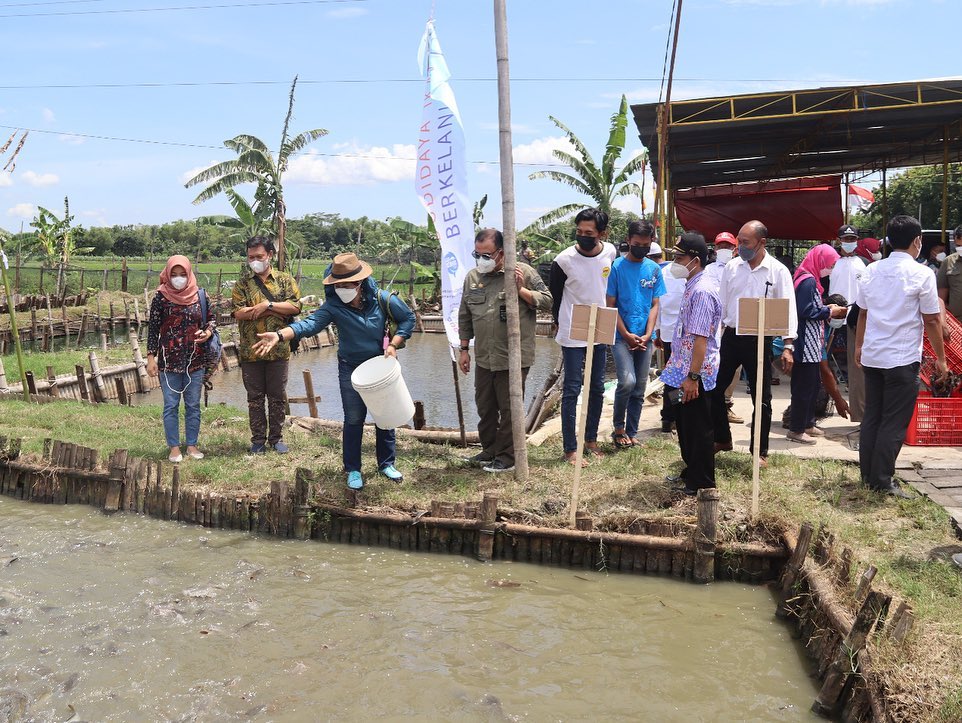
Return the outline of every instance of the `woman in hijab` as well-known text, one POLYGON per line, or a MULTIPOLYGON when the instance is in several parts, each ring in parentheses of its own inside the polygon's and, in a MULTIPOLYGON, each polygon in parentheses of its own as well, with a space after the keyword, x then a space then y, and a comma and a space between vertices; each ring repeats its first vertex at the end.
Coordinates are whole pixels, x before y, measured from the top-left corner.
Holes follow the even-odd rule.
POLYGON ((205 355, 202 345, 211 338, 216 324, 214 314, 206 298, 206 292, 198 287, 190 262, 185 256, 176 255, 169 258, 160 276, 160 282, 150 307, 147 343, 147 373, 152 376, 159 376, 164 400, 163 421, 170 461, 175 463, 183 461, 180 445, 179 420, 179 404, 183 399, 187 452, 193 459, 201 459, 205 456, 197 447, 201 415, 200 403, 205 371, 205 355), (205 296, 202 306, 201 295, 205 296))
POLYGON ((832 269, 839 258, 838 252, 829 244, 818 244, 809 251, 796 270, 794 276, 798 322, 798 336, 795 346, 791 382, 791 417, 787 439, 803 444, 815 444, 815 437, 825 434, 815 425, 814 406, 819 391, 820 379, 819 365, 823 358, 825 343, 825 321, 831 318, 843 321, 848 308, 834 304, 824 305, 821 298, 824 292, 821 279, 830 275, 832 269))
MULTIPOLYGON (((879 239, 871 237, 867 237, 858 240, 855 253, 865 260, 866 264, 870 264, 882 258, 881 249, 881 243, 879 239)), ((851 303, 855 300, 852 299, 847 302, 851 303)))

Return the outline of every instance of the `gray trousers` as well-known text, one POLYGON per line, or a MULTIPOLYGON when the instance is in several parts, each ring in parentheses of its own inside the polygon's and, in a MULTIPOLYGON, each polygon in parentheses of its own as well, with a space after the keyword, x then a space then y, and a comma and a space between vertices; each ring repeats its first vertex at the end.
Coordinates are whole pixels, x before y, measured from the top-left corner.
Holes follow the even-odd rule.
POLYGON ((851 422, 860 422, 864 419, 865 407, 865 381, 864 370, 855 363, 856 331, 850 327, 846 327, 847 345, 846 351, 848 384, 850 416, 851 422))
MULTIPOLYGON (((475 400, 479 416, 478 431, 482 449, 496 459, 509 466, 514 465, 514 450, 509 392, 509 370, 492 371, 475 364, 475 400)), ((524 384, 529 368, 522 368, 522 396, 524 384)))

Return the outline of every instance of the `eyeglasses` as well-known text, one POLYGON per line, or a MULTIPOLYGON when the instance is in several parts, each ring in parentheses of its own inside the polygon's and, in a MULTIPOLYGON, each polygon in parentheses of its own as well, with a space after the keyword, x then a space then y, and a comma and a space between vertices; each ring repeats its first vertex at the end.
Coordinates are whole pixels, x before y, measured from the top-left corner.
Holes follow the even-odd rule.
MULTIPOLYGON (((472 251, 472 257, 476 260, 484 259, 485 260, 493 260, 494 254, 488 253, 479 253, 476 251, 472 251)), ((493 253, 497 254, 497 251, 493 253)))

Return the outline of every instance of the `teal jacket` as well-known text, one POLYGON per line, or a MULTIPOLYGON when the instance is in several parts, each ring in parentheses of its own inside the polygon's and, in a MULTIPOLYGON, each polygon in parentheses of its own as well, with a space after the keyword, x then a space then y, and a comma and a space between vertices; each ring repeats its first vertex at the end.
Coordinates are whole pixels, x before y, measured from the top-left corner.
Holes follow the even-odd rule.
POLYGON ((373 276, 364 280, 360 289, 363 299, 360 310, 343 303, 334 291, 332 284, 325 287, 325 302, 307 318, 294 322, 291 326, 297 339, 316 335, 333 323, 337 326, 339 342, 338 357, 347 363, 355 366, 372 358, 383 354, 383 342, 385 326, 385 314, 378 300, 379 293, 387 303, 392 322, 396 323, 397 327, 394 333, 408 340, 415 326, 415 314, 399 297, 379 290, 373 276))

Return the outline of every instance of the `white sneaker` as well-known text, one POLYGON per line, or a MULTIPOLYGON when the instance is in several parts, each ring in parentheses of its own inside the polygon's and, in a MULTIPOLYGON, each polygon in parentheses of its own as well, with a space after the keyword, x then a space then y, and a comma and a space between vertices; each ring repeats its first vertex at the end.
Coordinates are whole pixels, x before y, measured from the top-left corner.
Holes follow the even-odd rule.
POLYGON ((811 427, 804 431, 810 436, 815 437, 825 436, 825 432, 820 428, 816 426, 811 427))
POLYGON ((179 463, 183 461, 183 454, 179 454, 175 456, 173 455, 169 455, 168 460, 173 463, 179 463))
POLYGON ((799 443, 808 445, 812 445, 816 444, 816 440, 805 432, 797 433, 789 431, 786 435, 786 439, 799 443))

